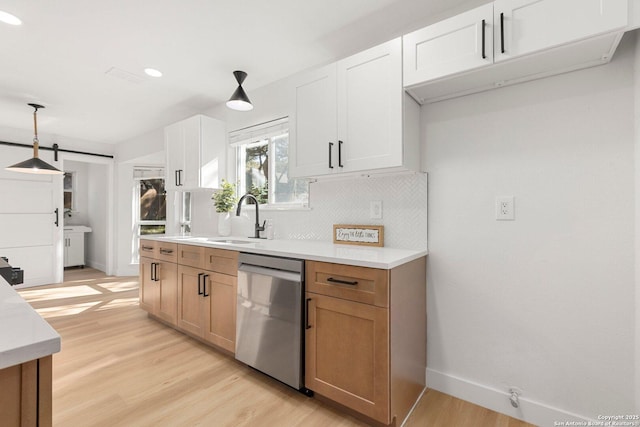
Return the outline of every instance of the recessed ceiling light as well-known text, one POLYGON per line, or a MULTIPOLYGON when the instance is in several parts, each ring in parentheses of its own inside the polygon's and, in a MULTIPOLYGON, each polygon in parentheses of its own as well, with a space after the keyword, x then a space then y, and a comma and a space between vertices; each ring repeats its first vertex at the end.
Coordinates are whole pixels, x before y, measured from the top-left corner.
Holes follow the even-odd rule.
POLYGON ((146 74, 152 77, 161 77, 163 74, 159 70, 151 68, 145 68, 144 70, 146 74))
POLYGON ((21 25, 22 21, 17 17, 9 13, 2 11, 0 11, 0 22, 3 22, 12 25, 21 25))

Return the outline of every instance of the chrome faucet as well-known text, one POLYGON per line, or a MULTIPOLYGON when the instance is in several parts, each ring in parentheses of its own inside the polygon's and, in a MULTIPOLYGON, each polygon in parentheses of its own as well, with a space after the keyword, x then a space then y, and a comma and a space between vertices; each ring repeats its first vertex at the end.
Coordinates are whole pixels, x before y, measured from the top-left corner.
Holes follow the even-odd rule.
POLYGON ((256 212, 255 214, 256 218, 255 227, 255 234, 252 238, 260 238, 260 232, 265 230, 266 219, 262 225, 260 225, 259 218, 259 205, 258 201, 254 195, 248 193, 241 197, 238 203, 236 212, 236 216, 240 216, 241 212, 241 205, 245 198, 249 198, 253 200, 255 204, 256 208, 255 207, 256 212))

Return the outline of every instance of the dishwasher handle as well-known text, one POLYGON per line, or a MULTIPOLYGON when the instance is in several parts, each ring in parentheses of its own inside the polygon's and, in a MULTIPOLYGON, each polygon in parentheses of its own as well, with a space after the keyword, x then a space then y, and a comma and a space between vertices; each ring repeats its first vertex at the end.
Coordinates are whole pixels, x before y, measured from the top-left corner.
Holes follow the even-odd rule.
POLYGON ((299 273, 273 269, 247 264, 240 264, 238 271, 266 276, 274 277, 288 281, 297 283, 301 283, 302 279, 302 275, 299 273))

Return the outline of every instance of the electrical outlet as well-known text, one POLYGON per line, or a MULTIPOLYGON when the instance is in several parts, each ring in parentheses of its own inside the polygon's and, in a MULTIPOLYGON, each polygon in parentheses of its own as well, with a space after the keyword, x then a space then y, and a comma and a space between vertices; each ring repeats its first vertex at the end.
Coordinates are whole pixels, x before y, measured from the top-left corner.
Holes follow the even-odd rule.
POLYGON ((382 219, 382 201, 371 201, 370 204, 370 219, 382 219))
POLYGON ((515 220, 514 203, 514 196, 507 196, 505 197, 496 197, 496 220, 515 220))

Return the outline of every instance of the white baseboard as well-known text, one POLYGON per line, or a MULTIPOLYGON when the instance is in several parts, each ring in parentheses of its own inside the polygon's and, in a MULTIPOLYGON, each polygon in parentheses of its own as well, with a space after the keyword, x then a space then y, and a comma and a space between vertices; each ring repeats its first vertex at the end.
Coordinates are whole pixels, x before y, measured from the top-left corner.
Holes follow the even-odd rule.
POLYGON ((90 267, 98 270, 104 272, 106 272, 106 265, 103 263, 96 262, 91 260, 88 260, 86 265, 90 267))
POLYGON ((553 423, 558 422, 575 421, 589 422, 595 420, 526 398, 526 390, 519 399, 521 405, 516 409, 510 404, 509 396, 506 390, 500 390, 427 368, 427 387, 492 410, 539 426, 548 426, 561 425, 553 423))

